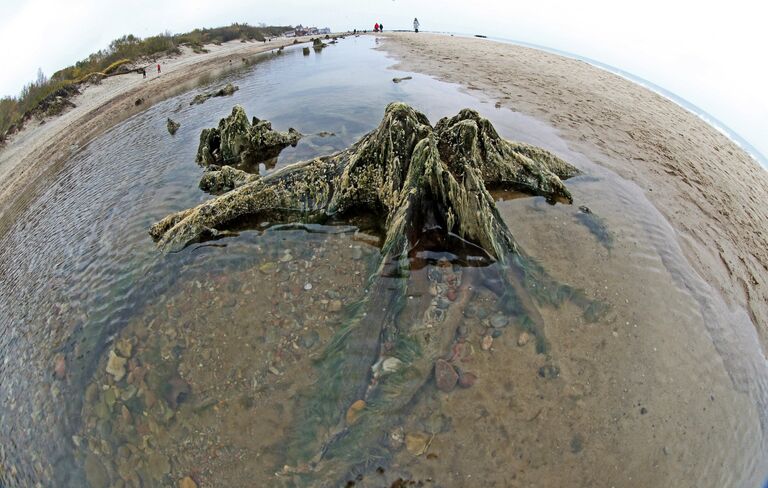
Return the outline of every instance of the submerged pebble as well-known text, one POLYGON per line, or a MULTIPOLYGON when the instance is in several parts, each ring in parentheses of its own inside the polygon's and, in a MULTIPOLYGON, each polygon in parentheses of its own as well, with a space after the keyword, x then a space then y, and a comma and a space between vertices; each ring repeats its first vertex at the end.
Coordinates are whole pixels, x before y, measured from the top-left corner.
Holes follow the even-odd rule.
POLYGON ((458 374, 453 366, 443 359, 438 359, 435 364, 435 378, 438 389, 444 392, 449 392, 453 390, 458 380, 458 374))
POLYGON ((495 314, 490 320, 491 326, 495 328, 502 328, 507 326, 509 322, 509 318, 501 314, 495 314))
POLYGON ((108 361, 106 367, 106 372, 114 377, 115 381, 120 381, 125 374, 125 369, 127 360, 117 355, 114 351, 110 351, 108 361))

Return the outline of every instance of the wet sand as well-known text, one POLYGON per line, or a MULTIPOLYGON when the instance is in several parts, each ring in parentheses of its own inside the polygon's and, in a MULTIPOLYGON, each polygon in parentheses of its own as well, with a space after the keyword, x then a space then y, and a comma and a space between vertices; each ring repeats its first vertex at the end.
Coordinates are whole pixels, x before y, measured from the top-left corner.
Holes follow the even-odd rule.
POLYGON ((768 284, 764 278, 768 272, 768 173, 743 150, 703 120, 667 99, 637 84, 583 62, 533 49, 485 40, 433 34, 387 33, 381 46, 397 60, 396 69, 415 71, 461 85, 474 94, 487 97, 491 103, 536 117, 557 129, 572 148, 645 189, 646 196, 671 223, 687 258, 704 280, 723 295, 729 306, 746 309, 757 330, 764 350, 768 344, 768 284))

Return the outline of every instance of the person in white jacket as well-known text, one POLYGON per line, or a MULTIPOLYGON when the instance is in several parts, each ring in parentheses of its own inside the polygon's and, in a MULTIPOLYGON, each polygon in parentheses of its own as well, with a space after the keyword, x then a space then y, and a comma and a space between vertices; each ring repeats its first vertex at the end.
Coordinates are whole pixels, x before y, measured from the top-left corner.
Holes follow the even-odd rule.
POLYGON ((414 18, 413 24, 414 30, 417 34, 419 30, 419 22, 417 18, 414 18))

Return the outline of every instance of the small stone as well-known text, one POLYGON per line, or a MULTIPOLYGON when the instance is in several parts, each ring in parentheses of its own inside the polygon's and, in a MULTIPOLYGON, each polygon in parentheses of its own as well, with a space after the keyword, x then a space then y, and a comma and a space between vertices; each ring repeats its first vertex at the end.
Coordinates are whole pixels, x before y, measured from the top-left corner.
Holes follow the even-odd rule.
POLYGON ((474 385, 477 380, 477 376, 473 373, 467 372, 460 375, 458 382, 459 386, 463 388, 468 388, 474 385))
POLYGON ((558 377, 560 373, 559 367, 552 365, 546 365, 541 367, 540 367, 538 371, 538 375, 543 378, 549 379, 553 379, 558 377))
POLYGON ((530 340, 530 335, 527 331, 522 331, 518 337, 517 341, 517 345, 522 347, 526 345, 530 340))
POLYGON ((114 377, 115 381, 120 381, 124 376, 126 371, 125 369, 127 360, 117 355, 114 351, 110 351, 108 360, 106 368, 106 372, 114 377))
POLYGON ((457 293, 455 289, 451 288, 452 289, 449 289, 446 295, 447 299, 451 301, 455 301, 457 297, 457 293))
POLYGON ((112 408, 116 402, 117 398, 116 391, 115 393, 114 389, 110 388, 104 392, 104 401, 108 408, 112 408))
POLYGON ((117 343, 115 348, 121 357, 126 358, 130 358, 132 353, 132 346, 131 342, 127 339, 120 339, 117 343))
POLYGON ((501 314, 495 314, 490 320, 491 326, 495 328, 502 328, 508 325, 509 321, 509 319, 505 316, 501 314))
POLYGON ((159 453, 155 452, 148 456, 147 465, 147 469, 151 477, 156 480, 161 480, 164 476, 170 472, 170 465, 167 457, 159 453))
POLYGON ((191 477, 187 476, 180 480, 179 479, 178 488, 198 488, 198 485, 191 477))
POLYGON ((484 335, 481 341, 481 349, 486 351, 490 350, 493 344, 493 337, 490 335, 484 335))
POLYGON ((277 267, 276 263, 272 262, 268 262, 259 266, 259 270, 264 274, 270 274, 274 273, 277 269, 277 267))
POLYGON ((312 330, 302 334, 300 340, 301 346, 307 349, 311 348, 319 341, 320 337, 318 331, 312 330))
POLYGON ((305 291, 308 291, 312 289, 312 284, 308 282, 303 287, 305 291))
POLYGON ((403 364, 401 360, 395 357, 387 357, 382 363, 382 371, 385 373, 392 373, 397 371, 401 368, 403 364))
POLYGON ((405 442, 406 448, 408 452, 415 456, 419 456, 423 454, 426 449, 429 442, 430 436, 423 432, 414 432, 412 433, 407 433, 405 436, 405 442))
POLYGON ((120 397, 123 401, 127 401, 131 399, 135 395, 137 391, 137 387, 134 385, 129 385, 126 389, 122 391, 120 397))
POLYGON ((342 308, 343 305, 341 300, 331 300, 328 304, 328 311, 331 312, 339 312, 342 308))
POLYGON ((435 378, 438 389, 444 392, 449 392, 453 390, 458 380, 458 374, 453 366, 443 359, 438 359, 435 364, 435 378))
POLYGON ((458 327, 457 331, 457 335, 460 337, 464 338, 468 336, 469 332, 469 327, 464 324, 463 324, 458 327))
POLYGON ((353 260, 358 260, 362 259, 363 255, 362 249, 358 246, 356 246, 352 248, 351 252, 351 256, 353 260))
POLYGON ((495 339, 496 339, 502 336, 503 333, 502 330, 498 329, 492 329, 490 332, 491 337, 495 339))
POLYGON ((62 353, 56 356, 54 363, 54 374, 57 379, 62 380, 66 375, 66 358, 62 353))
POLYGON ((101 487, 109 485, 109 477, 105 468, 96 455, 91 452, 89 452, 86 457, 84 467, 86 478, 91 487, 101 487))
POLYGON ((360 398, 352 404, 347 411, 346 416, 346 421, 347 425, 351 425, 355 423, 359 418, 360 414, 366 406, 366 402, 360 398))
POLYGON ((648 411, 646 407, 641 407, 640 412, 641 415, 643 415, 647 414, 648 411))
POLYGON ((280 261, 284 263, 289 262, 293 260, 293 256, 289 253, 291 252, 286 251, 280 259, 280 261))
POLYGON ((581 434, 577 433, 573 437, 570 444, 570 449, 573 454, 576 454, 582 451, 583 447, 584 439, 581 434))

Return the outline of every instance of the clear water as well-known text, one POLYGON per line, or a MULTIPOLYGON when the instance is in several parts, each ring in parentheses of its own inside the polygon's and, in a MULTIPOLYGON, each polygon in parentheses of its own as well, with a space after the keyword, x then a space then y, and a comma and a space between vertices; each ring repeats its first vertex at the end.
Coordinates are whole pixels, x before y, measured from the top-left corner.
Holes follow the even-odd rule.
MULTIPOLYGON (((308 136, 279 156, 278 166, 345 148, 379 123, 386 104, 396 99, 415 105, 433 121, 469 106, 491 119, 503 136, 547 147, 586 172, 568 183, 576 204, 550 206, 539 198, 500 198, 498 206, 521 246, 559 280, 582 288, 587 295, 610 303, 611 311, 594 324, 585 324, 574 307, 542 308, 551 354, 539 355, 514 326, 505 327, 487 351, 481 346, 497 304, 491 293, 478 292, 461 322, 468 328, 466 345, 446 353, 479 378, 472 387, 442 394, 430 382, 405 411, 391 412, 394 426, 386 442, 389 459, 356 481, 356 486, 388 486, 399 478, 443 486, 755 486, 768 474, 766 364, 745 311, 727 309, 715 292, 698 277, 683 258, 673 230, 636 187, 571 151, 554 130, 531 118, 499 108, 425 76, 394 71, 371 37, 358 37, 304 57, 298 48, 225 74, 200 91, 232 81, 241 88, 233 95, 190 107, 195 92, 180 94, 152 107, 103 134, 79 151, 0 240, 0 486, 167 486, 189 477, 202 486, 289 486, 298 479, 284 472, 302 395, 318 377, 312 363, 340 325, 340 307, 364 297, 364 283, 377 258, 379 239, 355 228, 253 229, 231 238, 163 257, 146 234, 150 225, 171 212, 189 207, 209 198, 197 186, 202 170, 193 162, 201 129, 214 126, 237 104, 283 131, 292 126, 308 136), (125 368, 131 375, 117 382, 105 370, 110 352, 117 348, 131 358, 125 368), (598 240, 599 230, 577 210, 587 204, 610 231, 611 242, 598 240), (560 370, 556 378, 541 377, 537 372, 554 361, 560 370), (167 116, 182 124, 174 137, 164 129, 167 116), (408 75, 414 78, 395 85, 391 78, 408 75)), ((414 293, 409 307, 418 313, 431 296, 414 293)), ((426 277, 434 261, 415 276, 426 277)))

